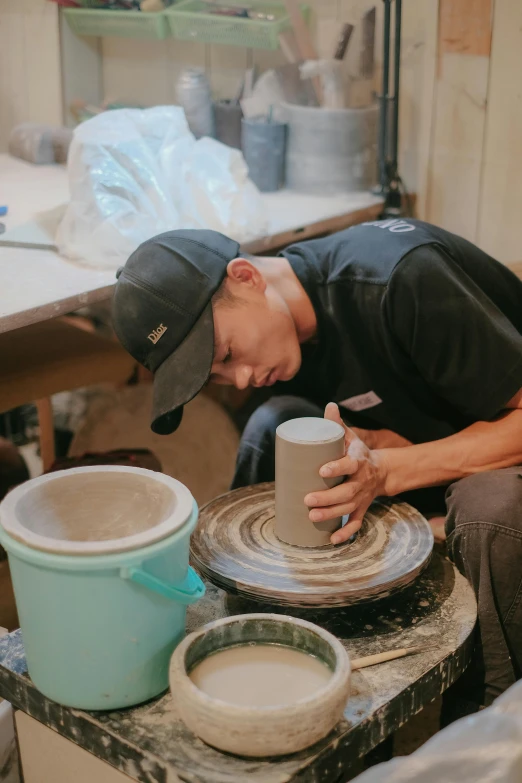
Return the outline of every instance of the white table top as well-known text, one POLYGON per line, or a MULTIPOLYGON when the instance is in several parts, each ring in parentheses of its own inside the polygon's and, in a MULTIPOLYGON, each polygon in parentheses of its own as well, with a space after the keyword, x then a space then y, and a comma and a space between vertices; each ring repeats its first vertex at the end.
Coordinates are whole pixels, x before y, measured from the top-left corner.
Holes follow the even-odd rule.
MULTIPOLYGON (((115 271, 100 271, 82 266, 66 259, 54 251, 31 248, 11 247, 0 244, 0 333, 58 316, 109 298, 115 282, 115 271)), ((34 219, 39 212, 45 212, 66 203, 68 199, 67 171, 61 166, 37 166, 0 154, 0 205, 8 205, 8 214, 0 219, 5 224, 7 232, 34 219)), ((288 242, 292 241, 291 233, 304 227, 379 204, 381 200, 368 193, 357 193, 327 197, 308 196, 287 191, 262 195, 269 215, 270 226, 269 237, 261 238, 254 252, 259 252, 261 245, 268 247, 272 238, 289 234, 288 242)))
MULTIPOLYGON (((110 296, 115 277, 113 271, 97 271, 66 260, 53 251, 0 246, 0 333, 55 317, 104 299, 110 296)), ((61 166, 37 166, 0 154, 0 204, 8 207, 8 214, 0 220, 6 227, 6 232, 33 219, 38 212, 50 210, 67 202, 69 195, 66 170, 61 166)))

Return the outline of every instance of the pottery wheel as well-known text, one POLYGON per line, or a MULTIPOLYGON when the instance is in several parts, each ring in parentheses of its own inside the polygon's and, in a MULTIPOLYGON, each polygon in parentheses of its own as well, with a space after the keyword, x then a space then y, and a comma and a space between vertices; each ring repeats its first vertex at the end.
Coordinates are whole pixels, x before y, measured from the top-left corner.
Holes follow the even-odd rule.
POLYGON ((411 583, 428 564, 433 549, 433 537, 430 526, 421 514, 406 503, 374 502, 366 515, 362 527, 355 539, 342 545, 317 548, 302 548, 283 543, 276 536, 274 530, 274 484, 261 484, 229 492, 213 500, 202 509, 198 526, 193 535, 191 545, 192 562, 198 571, 211 582, 226 591, 252 599, 285 606, 323 608, 344 606, 385 597, 411 583))

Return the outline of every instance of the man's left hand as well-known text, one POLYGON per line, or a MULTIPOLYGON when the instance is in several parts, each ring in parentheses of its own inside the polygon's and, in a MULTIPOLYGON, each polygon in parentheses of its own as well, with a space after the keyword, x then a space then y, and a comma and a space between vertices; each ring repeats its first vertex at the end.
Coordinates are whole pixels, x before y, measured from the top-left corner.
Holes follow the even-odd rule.
POLYGON ((350 518, 347 524, 331 536, 332 544, 339 544, 348 540, 360 529, 365 513, 375 497, 385 494, 384 489, 386 477, 385 461, 380 460, 378 452, 370 450, 342 420, 337 405, 330 402, 326 407, 325 418, 339 423, 345 430, 345 456, 339 460, 327 464, 321 468, 320 475, 324 478, 346 476, 345 481, 333 488, 308 494, 304 499, 305 504, 311 509, 309 515, 312 522, 325 521, 349 514, 350 518))

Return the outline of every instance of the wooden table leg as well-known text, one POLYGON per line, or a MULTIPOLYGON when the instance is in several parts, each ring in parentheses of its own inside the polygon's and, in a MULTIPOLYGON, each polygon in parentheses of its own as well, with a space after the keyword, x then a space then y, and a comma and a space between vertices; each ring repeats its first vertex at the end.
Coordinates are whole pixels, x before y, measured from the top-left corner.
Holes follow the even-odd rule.
POLYGON ((47 471, 51 466, 55 460, 55 444, 54 425, 52 405, 50 397, 35 401, 38 415, 40 432, 40 453, 43 465, 43 472, 47 471))

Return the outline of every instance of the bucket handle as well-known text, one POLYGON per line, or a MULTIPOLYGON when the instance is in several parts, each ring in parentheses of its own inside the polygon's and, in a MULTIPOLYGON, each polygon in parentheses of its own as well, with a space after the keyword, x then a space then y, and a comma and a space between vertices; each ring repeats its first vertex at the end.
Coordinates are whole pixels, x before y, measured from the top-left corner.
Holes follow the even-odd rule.
POLYGON ((198 601, 205 593, 205 587, 203 582, 191 566, 188 567, 187 575, 181 583, 175 584, 170 584, 152 575, 141 568, 132 566, 123 568, 119 571, 122 578, 130 580, 159 594, 169 599, 181 602, 186 605, 192 604, 198 601))

